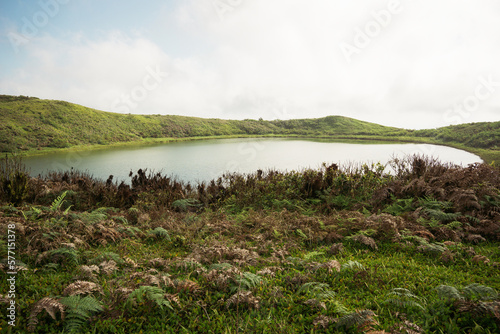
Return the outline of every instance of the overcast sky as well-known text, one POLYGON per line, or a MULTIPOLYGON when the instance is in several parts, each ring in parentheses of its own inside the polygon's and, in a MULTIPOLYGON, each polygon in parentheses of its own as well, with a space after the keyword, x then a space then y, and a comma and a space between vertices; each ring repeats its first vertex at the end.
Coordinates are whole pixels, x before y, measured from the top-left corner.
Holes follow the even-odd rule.
POLYGON ((142 114, 169 114, 230 119, 260 118, 269 119, 314 118, 330 115, 341 115, 382 124, 412 129, 437 127, 452 124, 500 120, 500 1, 496 0, 312 0, 150 0, 146 1, 116 0, 0 0, 0 94, 24 95, 68 101, 107 111, 142 114))

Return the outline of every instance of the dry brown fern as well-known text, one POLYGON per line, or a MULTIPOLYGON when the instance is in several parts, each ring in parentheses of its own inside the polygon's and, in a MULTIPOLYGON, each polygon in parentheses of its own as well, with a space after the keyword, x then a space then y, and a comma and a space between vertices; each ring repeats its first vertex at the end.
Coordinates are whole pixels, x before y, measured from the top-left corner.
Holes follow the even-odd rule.
POLYGON ((343 243, 335 243, 334 245, 333 243, 328 252, 333 255, 335 255, 340 254, 344 252, 344 247, 343 243))
POLYGON ((266 267, 262 269, 256 273, 257 275, 266 276, 275 277, 276 273, 276 271, 282 270, 282 268, 272 266, 274 267, 266 267))
POLYGON ((259 299, 253 296, 251 291, 239 291, 229 298, 226 303, 226 307, 228 308, 234 305, 240 306, 241 305, 245 305, 250 308, 258 309, 260 307, 259 303, 260 303, 259 299))
POLYGON ((104 226, 103 224, 99 223, 94 225, 97 230, 98 231, 93 233, 93 240, 98 243, 102 245, 106 245, 109 241, 114 242, 118 241, 122 236, 122 234, 114 229, 115 228, 104 226))
POLYGON ((478 234, 470 234, 466 236, 467 241, 468 241, 472 243, 477 244, 477 243, 486 241, 486 239, 482 236, 478 234))
POLYGON ((169 261, 165 259, 159 258, 156 258, 149 260, 148 265, 155 268, 162 269, 164 269, 163 270, 167 268, 169 264, 169 261))
POLYGON ((329 327, 330 324, 334 322, 334 319, 335 318, 322 315, 319 316, 313 320, 313 326, 318 327, 325 329, 329 327))
POLYGON ((325 310, 327 309, 326 304, 326 303, 319 300, 315 298, 313 298, 305 301, 304 304, 309 306, 313 308, 321 310, 321 309, 325 310))
POLYGON ((357 234, 357 235, 352 236, 352 240, 356 241, 367 246, 377 251, 378 247, 374 239, 365 235, 361 234, 357 234))
POLYGON ((490 262, 490 261, 486 256, 480 255, 475 255, 472 259, 471 261, 474 263, 478 264, 481 263, 486 264, 490 262))
POLYGON ((92 293, 92 292, 96 291, 102 294, 103 292, 101 287, 97 284, 92 282, 84 281, 77 281, 67 286, 63 291, 63 295, 68 296, 75 295, 92 293))
POLYGON ((133 268, 137 268, 138 266, 138 264, 133 260, 127 257, 124 257, 124 263, 125 265, 133 268))
POLYGON ((96 279, 97 277, 96 273, 97 274, 99 274, 100 270, 98 266, 97 265, 93 265, 87 266, 88 265, 83 265, 78 268, 79 273, 79 277, 84 278, 96 279))
POLYGON ((62 320, 65 316, 64 305, 56 299, 48 297, 45 297, 34 304, 30 313, 28 321, 28 331, 33 332, 38 324, 38 315, 44 310, 50 315, 52 319, 56 320, 56 312, 60 312, 62 320))
POLYGON ((311 269, 314 271, 316 271, 320 269, 325 269, 329 272, 328 273, 336 272, 340 272, 341 268, 341 265, 339 261, 335 260, 331 260, 323 263, 315 263, 313 264, 311 269))
POLYGON ((178 292, 183 292, 191 294, 196 294, 202 291, 201 287, 196 282, 189 280, 181 280, 179 281, 175 281, 174 284, 178 292))
POLYGON ((116 262, 114 260, 110 260, 108 261, 104 261, 98 265, 104 274, 109 275, 119 268, 116 266, 116 262))

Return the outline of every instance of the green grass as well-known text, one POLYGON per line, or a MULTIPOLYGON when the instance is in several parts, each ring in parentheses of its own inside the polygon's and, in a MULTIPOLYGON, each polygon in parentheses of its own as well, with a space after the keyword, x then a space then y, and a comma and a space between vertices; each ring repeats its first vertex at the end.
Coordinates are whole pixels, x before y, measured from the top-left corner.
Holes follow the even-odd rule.
POLYGON ((176 140, 257 136, 293 136, 330 139, 411 142, 419 142, 452 146, 470 151, 479 155, 488 163, 500 160, 500 122, 466 124, 427 130, 409 130, 375 124, 341 116, 330 116, 316 119, 270 120, 227 120, 168 115, 146 115, 120 114, 101 111, 63 101, 45 100, 31 97, 0 95, 0 152, 23 152, 29 154, 47 153, 51 151, 71 148, 84 149, 93 149, 109 145, 118 145, 158 143, 176 140))
MULTIPOLYGON (((378 165, 353 168, 325 166, 319 170, 283 173, 271 171, 246 175, 230 175, 195 189, 162 176, 137 173, 129 186, 105 183, 78 172, 57 174, 41 179, 12 177, 24 173, 21 162, 0 160, 0 304, 5 303, 6 282, 7 228, 15 223, 16 261, 22 261, 16 282, 16 333, 27 333, 30 326, 37 333, 59 333, 74 327, 78 333, 330 333, 362 333, 370 330, 387 331, 410 329, 417 333, 496 333, 500 329, 498 269, 500 265, 500 169, 484 164, 465 168, 441 165, 438 161, 415 157, 406 161, 394 161, 399 172, 394 175, 383 174, 378 165), (12 199, 23 199, 14 206, 12 199), (443 298, 438 291, 449 293, 443 298)), ((0 332, 9 332, 4 310, 0 318, 0 332)))

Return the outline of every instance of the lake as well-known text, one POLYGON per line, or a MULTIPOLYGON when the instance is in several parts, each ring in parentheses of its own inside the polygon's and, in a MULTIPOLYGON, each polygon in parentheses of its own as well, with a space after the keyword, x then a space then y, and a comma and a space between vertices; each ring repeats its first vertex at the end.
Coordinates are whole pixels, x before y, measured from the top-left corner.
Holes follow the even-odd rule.
POLYGON ((211 181, 226 172, 252 173, 258 169, 299 170, 306 168, 319 168, 323 162, 341 165, 378 162, 385 164, 393 157, 403 157, 410 154, 422 154, 438 158, 444 162, 450 162, 465 166, 471 163, 482 162, 479 156, 450 147, 426 144, 362 143, 332 142, 317 140, 293 139, 246 138, 244 139, 222 139, 175 142, 164 144, 125 147, 83 151, 75 151, 28 157, 23 160, 33 176, 44 174, 49 170, 67 170, 74 169, 88 172, 96 178, 107 179, 109 175, 113 175, 115 180, 129 182, 129 171, 135 172, 141 168, 175 177, 179 180, 195 184, 200 181, 211 181))

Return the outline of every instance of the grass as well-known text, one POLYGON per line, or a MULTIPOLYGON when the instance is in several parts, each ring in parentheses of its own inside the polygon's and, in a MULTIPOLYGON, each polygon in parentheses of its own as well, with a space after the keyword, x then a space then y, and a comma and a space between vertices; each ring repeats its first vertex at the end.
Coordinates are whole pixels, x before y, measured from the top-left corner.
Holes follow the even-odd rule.
POLYGON ((479 155, 486 162, 500 161, 500 122, 487 122, 458 125, 426 130, 409 130, 384 126, 340 116, 330 116, 316 119, 270 120, 231 120, 213 119, 168 115, 144 115, 120 114, 101 111, 63 101, 43 100, 33 97, 0 95, 0 153, 23 153, 31 155, 66 149, 93 149, 105 146, 117 146, 133 144, 163 143, 176 140, 268 136, 279 136, 309 138, 320 138, 342 140, 356 140, 414 142, 447 145, 463 149, 479 155))
MULTIPOLYGON (((0 180, 0 260, 7 256, 7 227, 15 224, 17 269, 16 292, 16 332, 58 333, 72 330, 83 333, 305 333, 397 333, 411 330, 415 333, 496 333, 500 329, 498 269, 500 265, 500 170, 485 164, 462 168, 419 156, 391 162, 397 172, 393 175, 384 174, 379 166, 324 166, 320 169, 297 172, 259 171, 249 175, 230 174, 194 188, 164 176, 140 171, 131 176, 130 185, 107 183, 80 172, 50 174, 43 179, 12 177, 25 172, 20 161, 1 160, 0 180)), ((0 272, 0 303, 7 303, 7 264, 2 260, 0 272)), ((7 332, 9 328, 4 310, 0 322, 0 331, 7 332)))

